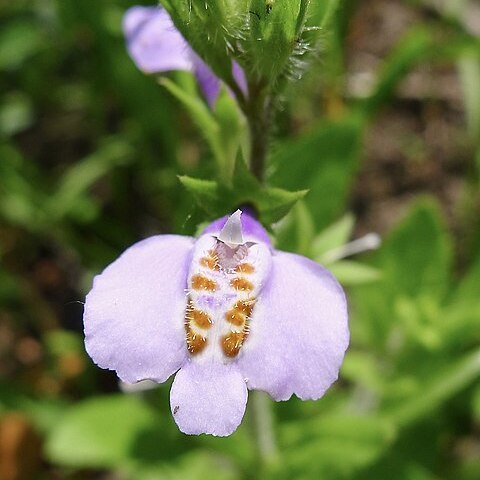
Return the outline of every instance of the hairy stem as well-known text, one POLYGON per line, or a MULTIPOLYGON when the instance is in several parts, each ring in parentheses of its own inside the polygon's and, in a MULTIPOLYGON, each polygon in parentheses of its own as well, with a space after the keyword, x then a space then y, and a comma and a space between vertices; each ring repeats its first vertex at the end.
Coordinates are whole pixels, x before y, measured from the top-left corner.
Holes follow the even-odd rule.
POLYGON ((250 168, 252 172, 260 181, 264 181, 266 161, 268 152, 271 125, 271 121, 272 103, 271 98, 266 92, 266 88, 264 84, 260 82, 251 82, 249 85, 249 96, 244 108, 244 112, 247 118, 249 128, 250 140, 250 168))

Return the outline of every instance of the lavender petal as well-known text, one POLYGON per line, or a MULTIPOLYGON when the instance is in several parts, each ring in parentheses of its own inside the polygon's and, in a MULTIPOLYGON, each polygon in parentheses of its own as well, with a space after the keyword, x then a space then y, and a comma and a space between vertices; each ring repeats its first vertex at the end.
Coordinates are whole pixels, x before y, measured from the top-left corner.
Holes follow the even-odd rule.
POLYGON ((146 73, 157 73, 176 70, 193 71, 193 64, 191 56, 192 52, 188 44, 176 28, 167 12, 163 8, 134 6, 126 11, 123 21, 123 28, 127 43, 127 47, 129 54, 139 68, 146 73))
POLYGON ((242 92, 246 95, 248 94, 248 88, 247 81, 244 70, 242 68, 236 61, 233 61, 232 68, 233 77, 242 92))
POLYGON ((194 242, 193 238, 173 235, 158 235, 134 244, 94 279, 93 288, 87 296, 84 313, 85 340, 87 352, 100 367, 115 370, 122 381, 132 383, 145 379, 163 382, 183 364, 187 355, 183 320, 186 306, 186 280, 192 247, 194 242))
POLYGON ((234 432, 240 423, 244 415, 247 399, 247 390, 245 382, 234 363, 224 364, 213 359, 202 362, 190 361, 178 372, 173 383, 170 397, 171 411, 180 430, 187 434, 198 434, 205 433, 217 436, 227 436, 234 432))
POLYGON ((247 381, 248 388, 264 390, 277 400, 288 400, 293 393, 302 399, 319 399, 336 379, 349 341, 346 299, 340 286, 328 271, 316 263, 304 257, 288 253, 276 252, 273 257, 273 265, 270 279, 259 297, 250 324, 250 334, 241 351, 238 366, 247 381))
POLYGON ((216 75, 212 71, 208 65, 204 63, 202 59, 192 51, 193 68, 200 88, 211 108, 213 106, 219 94, 221 85, 220 81, 216 75))

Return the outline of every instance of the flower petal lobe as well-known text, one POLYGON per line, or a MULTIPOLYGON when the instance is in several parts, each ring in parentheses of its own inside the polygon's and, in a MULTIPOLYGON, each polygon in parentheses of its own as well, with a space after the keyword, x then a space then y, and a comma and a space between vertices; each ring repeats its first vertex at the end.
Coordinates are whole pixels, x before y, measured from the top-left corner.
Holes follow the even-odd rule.
POLYGON ((167 12, 163 8, 134 6, 125 13, 123 27, 127 43, 128 52, 138 67, 146 73, 157 73, 178 70, 193 71, 193 65, 190 48, 184 38, 176 28, 167 12))
POLYGON ((216 436, 227 436, 234 432, 240 423, 244 415, 247 399, 247 389, 244 379, 234 364, 224 364, 216 361, 200 362, 190 361, 178 372, 173 383, 170 396, 171 410, 179 429, 186 434, 199 434, 204 433, 216 436))
POLYGON ((93 288, 87 296, 84 313, 85 340, 87 352, 100 367, 115 370, 122 381, 133 383, 147 378, 162 383, 183 364, 187 355, 183 317, 185 313, 186 301, 185 288, 193 241, 190 237, 171 235, 158 235, 137 243, 128 249, 114 262, 95 278, 93 288))
POLYGON ((258 298, 250 325, 250 333, 238 359, 238 365, 247 382, 248 389, 258 389, 266 391, 276 400, 288 400, 293 393, 302 399, 319 399, 336 379, 349 339, 346 302, 343 290, 331 274, 318 264, 302 256, 277 251, 274 256, 270 280, 258 298))

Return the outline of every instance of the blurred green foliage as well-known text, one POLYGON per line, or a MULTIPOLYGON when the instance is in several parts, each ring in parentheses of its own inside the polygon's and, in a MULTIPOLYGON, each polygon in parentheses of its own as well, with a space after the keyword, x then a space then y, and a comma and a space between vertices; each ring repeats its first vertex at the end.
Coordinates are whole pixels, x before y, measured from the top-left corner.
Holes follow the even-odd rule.
MULTIPOLYGON (((106 0, 22 0, 0 6, 0 441, 0 452, 21 470, 31 461, 37 478, 96 479, 113 470, 130 479, 381 479, 432 480, 440 478, 467 480, 479 479, 480 369, 480 232, 478 219, 479 131, 480 41, 460 22, 461 9, 434 9, 421 24, 413 25, 385 57, 371 92, 362 98, 349 98, 343 88, 346 71, 345 47, 358 2, 317 2, 313 19, 324 19, 322 62, 313 63, 283 111, 268 169, 269 194, 243 172, 244 196, 238 197, 228 182, 238 119, 227 100, 213 113, 187 92, 194 82, 185 74, 172 74, 162 88, 136 70, 126 54, 120 28, 123 11, 134 2, 106 0), (139 238, 158 232, 194 233, 198 222, 206 220, 204 211, 192 203, 196 194, 210 218, 227 212, 237 202, 262 201, 265 222, 276 221, 306 190, 310 191, 274 229, 278 248, 299 252, 327 265, 348 288, 352 341, 338 383, 318 402, 291 401, 274 405, 280 457, 269 466, 260 467, 249 413, 238 431, 228 439, 180 435, 168 411, 168 385, 141 393, 120 395, 114 374, 95 369, 82 348, 81 302, 93 275, 139 238), (364 154, 364 138, 376 117, 394 101, 399 84, 422 62, 458 68, 464 97, 463 107, 471 159, 465 184, 465 201, 455 213, 467 239, 452 234, 439 202, 428 196, 416 199, 403 219, 386 235, 379 250, 361 258, 343 259, 339 253, 356 234, 351 197, 364 154), (225 166, 225 184, 212 182, 214 170, 225 166), (23 436, 18 446, 6 426, 13 424, 23 436), (296 133, 291 119, 300 119, 310 126, 296 133), (217 134, 228 118, 231 122, 230 137, 217 134), (194 177, 203 179, 200 187, 190 188, 194 177), (322 109, 312 100, 322 94, 322 109), (220 205, 212 189, 226 200, 220 205), (43 447, 36 451, 35 437, 43 447)), ((404 2, 421 10, 429 2, 404 2)))

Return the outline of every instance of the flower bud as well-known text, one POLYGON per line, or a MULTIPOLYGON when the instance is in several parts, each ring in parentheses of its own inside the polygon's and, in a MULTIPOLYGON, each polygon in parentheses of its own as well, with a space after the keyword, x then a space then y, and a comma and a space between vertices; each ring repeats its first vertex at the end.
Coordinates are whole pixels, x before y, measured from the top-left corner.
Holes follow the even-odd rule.
POLYGON ((245 26, 248 0, 161 0, 162 4, 170 15, 176 27, 194 50, 210 67, 217 76, 222 79, 229 85, 235 84, 232 72, 232 59, 235 55, 238 48, 238 40, 245 26))
POLYGON ((250 8, 250 34, 248 51, 253 61, 254 70, 258 72, 267 79, 275 79, 284 71, 291 56, 299 40, 308 0, 252 0, 250 8))
POLYGON ((295 51, 301 36, 309 0, 160 0, 169 13, 177 28, 201 58, 207 63, 217 76, 221 78, 229 85, 233 83, 231 63, 233 57, 247 73, 247 77, 261 79, 263 84, 272 84, 286 70, 290 58, 295 51))

